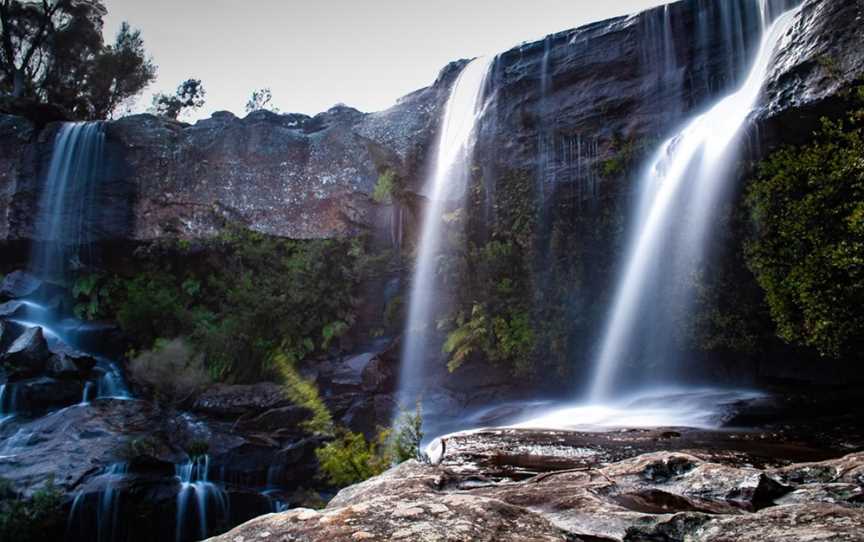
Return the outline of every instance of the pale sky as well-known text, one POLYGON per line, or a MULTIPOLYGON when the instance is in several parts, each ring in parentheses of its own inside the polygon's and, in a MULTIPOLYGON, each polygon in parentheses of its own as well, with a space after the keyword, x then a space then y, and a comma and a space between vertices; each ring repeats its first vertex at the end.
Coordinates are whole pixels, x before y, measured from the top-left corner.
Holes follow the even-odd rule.
POLYGON ((318 113, 340 102, 367 112, 388 108, 397 98, 432 83, 442 67, 453 60, 500 52, 517 44, 590 22, 662 4, 662 0, 217 0, 105 0, 109 12, 105 27, 106 41, 113 41, 122 20, 141 30, 147 49, 158 66, 158 79, 136 106, 135 113, 148 108, 154 91, 172 92, 181 81, 190 77, 202 79, 207 92, 205 108, 189 118, 208 117, 213 111, 227 110, 245 116, 245 104, 254 88, 271 87, 274 105, 283 112, 318 113))

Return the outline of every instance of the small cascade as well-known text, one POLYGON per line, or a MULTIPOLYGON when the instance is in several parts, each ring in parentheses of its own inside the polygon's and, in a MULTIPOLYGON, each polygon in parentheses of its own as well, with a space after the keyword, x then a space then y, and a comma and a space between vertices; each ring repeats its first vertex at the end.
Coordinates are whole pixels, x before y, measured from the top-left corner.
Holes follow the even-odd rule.
POLYGON ((554 155, 554 136, 550 132, 549 127, 551 123, 547 113, 549 105, 548 100, 551 86, 550 73, 550 61, 552 46, 552 38, 550 34, 544 41, 544 53, 541 61, 540 84, 540 95, 538 103, 538 143, 537 178, 536 182, 538 199, 543 207, 546 199, 546 186, 550 181, 554 183, 554 168, 551 172, 550 148, 554 155))
MULTIPOLYGON (((97 368, 103 373, 96 383, 96 397, 101 398, 128 399, 132 397, 118 365, 114 362, 106 358, 100 357, 97 360, 97 368)), ((85 389, 85 395, 87 390, 85 389)))
POLYGON ((214 525, 226 522, 229 514, 229 502, 228 495, 221 486, 209 481, 210 460, 207 454, 194 458, 175 467, 176 476, 180 483, 180 490, 177 496, 177 510, 175 538, 177 542, 185 542, 191 540, 206 539, 214 525))
POLYGON ((17 409, 17 389, 14 384, 7 383, 0 385, 0 422, 16 415, 17 409))
MULTIPOLYGON (((410 295, 409 312, 404 337, 400 388, 403 394, 417 391, 423 381, 425 360, 439 351, 440 345, 431 345, 429 339, 434 326, 434 318, 441 293, 436 286, 437 260, 442 247, 443 227, 443 215, 455 208, 461 209, 470 175, 469 169, 473 153, 476 122, 482 114, 485 84, 493 61, 493 57, 482 57, 473 60, 464 67, 452 87, 440 124, 436 155, 430 175, 426 182, 425 191, 428 200, 418 248, 417 262, 410 295)), ((414 397, 404 397, 410 403, 414 397)))
POLYGON ((723 200, 729 173, 729 164, 734 163, 737 139, 758 99, 774 53, 793 21, 793 11, 788 11, 763 31, 763 36, 747 78, 738 90, 719 101, 705 113, 694 118, 676 135, 663 144, 641 181, 642 199, 637 211, 633 236, 597 360, 590 395, 593 401, 603 401, 637 381, 641 387, 675 380, 677 359, 673 339, 677 325, 686 318, 693 293, 688 285, 704 256, 705 237, 716 210, 723 200))
POLYGON ((108 467, 90 483, 99 483, 102 488, 99 492, 80 491, 73 500, 66 526, 66 540, 80 540, 89 539, 95 542, 112 542, 123 539, 121 510, 122 506, 122 484, 125 480, 128 472, 128 464, 122 462, 113 464, 108 467))

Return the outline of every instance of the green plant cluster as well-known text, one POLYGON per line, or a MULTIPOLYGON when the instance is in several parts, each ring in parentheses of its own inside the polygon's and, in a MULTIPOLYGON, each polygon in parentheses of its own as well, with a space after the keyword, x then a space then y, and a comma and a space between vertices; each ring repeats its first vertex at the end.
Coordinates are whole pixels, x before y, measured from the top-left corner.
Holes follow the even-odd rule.
MULTIPOLYGON (((495 204, 496 222, 487 236, 475 235, 481 226, 475 219, 481 213, 471 212, 451 215, 449 225, 454 232, 449 236, 450 244, 439 267, 439 278, 443 283, 456 285, 451 312, 439 319, 438 328, 447 334, 442 350, 449 356, 448 367, 452 372, 476 357, 510 367, 517 374, 529 373, 532 369, 537 335, 531 319, 531 269, 528 263, 533 245, 536 212, 532 185, 523 174, 502 178, 495 204)), ((478 205, 485 197, 476 183, 472 205, 478 205)))
POLYGON ((72 291, 79 302, 75 311, 82 317, 115 319, 139 349, 152 350, 157 340, 185 337, 202 359, 212 381, 251 381, 278 375, 272 363, 277 349, 294 361, 299 361, 314 353, 325 351, 355 323, 355 290, 362 277, 376 262, 365 254, 364 243, 359 240, 291 240, 272 237, 240 228, 228 228, 217 238, 196 243, 178 243, 166 254, 155 249, 156 254, 143 260, 134 273, 79 277, 72 291))
POLYGON ((63 493, 51 480, 42 488, 34 492, 30 498, 22 498, 13 491, 8 481, 0 479, 0 540, 7 541, 19 541, 46 542, 53 541, 62 536, 62 530, 64 519, 62 507, 63 501, 63 493))
POLYGON ((357 483, 382 473, 392 466, 412 459, 425 461, 426 457, 420 447, 423 436, 422 427, 422 415, 419 403, 414 412, 402 411, 395 422, 393 428, 381 428, 374 439, 368 441, 362 434, 352 432, 344 428, 337 428, 334 439, 316 450, 316 454, 321 472, 328 482, 338 488, 357 483))
POLYGON ((779 149, 762 163, 748 193, 747 203, 758 232, 747 245, 746 253, 749 266, 764 290, 779 336, 787 341, 815 348, 823 355, 833 357, 861 357, 864 334, 864 88, 858 88, 847 118, 836 120, 823 119, 821 128, 807 145, 779 149))

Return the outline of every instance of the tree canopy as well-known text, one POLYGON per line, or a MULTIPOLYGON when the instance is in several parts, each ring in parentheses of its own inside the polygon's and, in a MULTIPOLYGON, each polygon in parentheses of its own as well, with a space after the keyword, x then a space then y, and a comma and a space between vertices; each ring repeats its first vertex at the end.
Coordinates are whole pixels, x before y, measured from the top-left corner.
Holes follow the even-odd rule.
POLYGON ((140 31, 132 29, 127 23, 123 24, 113 44, 105 44, 102 37, 103 19, 107 12, 101 0, 0 0, 0 92, 15 97, 27 97, 62 106, 78 119, 99 119, 111 117, 122 104, 141 93, 155 78, 157 69, 146 53, 140 31))

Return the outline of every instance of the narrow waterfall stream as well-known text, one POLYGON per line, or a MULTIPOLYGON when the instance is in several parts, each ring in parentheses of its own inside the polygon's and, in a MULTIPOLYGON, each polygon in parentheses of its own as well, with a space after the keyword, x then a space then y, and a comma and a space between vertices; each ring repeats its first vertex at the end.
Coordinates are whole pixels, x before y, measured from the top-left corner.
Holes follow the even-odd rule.
MULTIPOLYGON (((676 382, 676 354, 670 340, 676 322, 686 317, 693 293, 688 280, 703 258, 705 235, 725 194, 724 188, 735 156, 737 139, 758 99, 773 56, 794 18, 790 10, 764 28, 762 39, 746 81, 737 91, 719 101, 706 112, 694 118, 681 131, 663 144, 640 182, 642 195, 631 244, 596 364, 590 395, 592 401, 599 402, 611 398, 622 389, 622 372, 626 366, 630 375, 624 386, 642 387, 676 382)), ((761 9, 762 21, 768 25, 767 11, 761 9)))
POLYGON ((424 190, 428 199, 419 242, 416 268, 410 293, 409 312, 404 337, 400 391, 403 400, 410 404, 422 388, 426 361, 440 350, 440 345, 432 344, 431 337, 434 333, 434 318, 441 293, 436 288, 437 258, 442 248, 443 214, 455 207, 461 207, 470 174, 469 170, 474 147, 475 125, 482 114, 485 83, 494 59, 493 57, 482 57, 473 60, 464 67, 453 85, 441 119, 435 159, 424 190))

